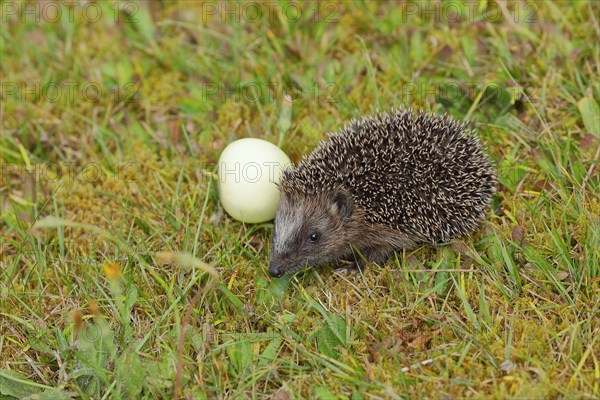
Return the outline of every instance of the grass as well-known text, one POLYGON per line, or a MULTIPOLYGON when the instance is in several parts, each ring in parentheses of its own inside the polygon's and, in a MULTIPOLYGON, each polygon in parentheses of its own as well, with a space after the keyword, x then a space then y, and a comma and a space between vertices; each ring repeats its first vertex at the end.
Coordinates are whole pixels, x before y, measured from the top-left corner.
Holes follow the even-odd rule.
POLYGON ((600 391, 600 212, 598 102, 600 98, 599 9, 597 2, 480 2, 431 3, 345 2, 263 4, 259 15, 256 3, 230 3, 230 15, 221 3, 192 1, 84 4, 55 8, 52 2, 2 2, 0 53, 2 62, 0 232, 0 398, 176 398, 393 398, 598 398, 600 391), (272 224, 244 225, 227 217, 220 208, 214 180, 216 159, 226 144, 239 137, 259 137, 278 144, 296 161, 349 118, 397 106, 409 106, 472 121, 496 164, 500 183, 489 218, 477 233, 446 246, 400 253, 384 267, 374 266, 362 273, 344 277, 324 267, 273 280, 266 271, 272 224))

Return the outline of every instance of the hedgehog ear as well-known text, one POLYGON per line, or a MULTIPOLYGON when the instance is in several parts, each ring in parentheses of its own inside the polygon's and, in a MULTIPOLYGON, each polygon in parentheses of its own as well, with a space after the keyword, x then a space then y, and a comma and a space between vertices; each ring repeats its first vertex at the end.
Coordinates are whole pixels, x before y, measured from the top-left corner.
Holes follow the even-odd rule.
POLYGON ((331 200, 330 208, 332 212, 341 216, 345 218, 350 216, 352 212, 353 207, 353 203, 352 196, 348 192, 344 190, 338 189, 333 192, 331 200))

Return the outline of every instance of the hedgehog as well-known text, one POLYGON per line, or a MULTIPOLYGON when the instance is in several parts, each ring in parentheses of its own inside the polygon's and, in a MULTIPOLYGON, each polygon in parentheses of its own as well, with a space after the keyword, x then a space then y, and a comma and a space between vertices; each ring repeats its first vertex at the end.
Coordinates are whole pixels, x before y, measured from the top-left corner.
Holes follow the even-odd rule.
POLYGON ((496 179, 492 165, 474 131, 467 129, 467 123, 425 112, 414 113, 409 109, 396 109, 389 112, 352 120, 337 132, 331 134, 295 166, 284 170, 278 185, 281 198, 275 217, 269 267, 270 276, 279 277, 309 267, 331 265, 349 270, 362 269, 367 263, 384 265, 394 252, 426 245, 438 245, 473 232, 484 219, 495 191, 496 179))

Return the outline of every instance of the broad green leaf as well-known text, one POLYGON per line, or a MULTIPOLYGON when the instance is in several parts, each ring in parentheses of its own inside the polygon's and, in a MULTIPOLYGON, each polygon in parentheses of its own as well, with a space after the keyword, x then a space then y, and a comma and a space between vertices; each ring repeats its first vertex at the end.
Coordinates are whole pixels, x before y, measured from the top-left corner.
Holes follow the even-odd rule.
POLYGON ((253 358, 252 350, 251 345, 251 341, 247 339, 242 339, 233 343, 226 347, 226 351, 232 363, 234 368, 238 374, 241 373, 252 364, 253 358))
POLYGON ((586 130, 591 133, 597 137, 600 137, 600 110, 597 104, 593 98, 589 97, 586 97, 581 99, 578 103, 578 107, 582 117, 586 130))
POLYGON ((219 289, 231 303, 236 309, 240 310, 243 306, 243 302, 237 297, 224 285, 219 285, 219 289))
POLYGON ((477 51, 477 45, 476 41, 472 38, 468 36, 461 37, 461 43, 464 54, 466 59, 471 66, 475 66, 475 59, 477 51))
POLYGON ((39 393, 43 389, 52 389, 52 388, 32 381, 23 375, 14 371, 1 369, 0 372, 0 395, 9 396, 21 399, 39 393))
POLYGON ((413 61, 422 62, 424 58, 423 49, 422 36, 420 31, 416 31, 411 37, 411 42, 410 49, 411 57, 413 61))
POLYGON ((339 355, 337 351, 336 352, 336 347, 340 344, 339 341, 329 327, 325 326, 316 332, 317 345, 320 352, 325 355, 332 358, 337 359, 339 355))
POLYGON ((115 366, 115 370, 119 393, 121 398, 128 399, 132 399, 139 398, 144 384, 144 370, 140 358, 134 351, 127 349, 123 353, 117 360, 115 366))
POLYGON ((149 8, 143 3, 138 6, 139 7, 134 15, 132 15, 131 21, 135 27, 135 28, 143 37, 143 38, 149 42, 154 43, 154 37, 155 25, 151 14, 149 8))
POLYGON ((261 359, 259 365, 267 365, 271 363, 271 360, 274 360, 281 346, 282 341, 280 337, 276 337, 269 343, 265 349, 262 354, 261 359))
POLYGON ((315 387, 315 399, 324 400, 334 400, 339 398, 333 394, 330 390, 324 387, 315 387))
POLYGON ((24 398, 21 400, 69 400, 74 398, 74 394, 72 394, 63 390, 59 389, 51 388, 53 389, 48 389, 44 391, 24 398))

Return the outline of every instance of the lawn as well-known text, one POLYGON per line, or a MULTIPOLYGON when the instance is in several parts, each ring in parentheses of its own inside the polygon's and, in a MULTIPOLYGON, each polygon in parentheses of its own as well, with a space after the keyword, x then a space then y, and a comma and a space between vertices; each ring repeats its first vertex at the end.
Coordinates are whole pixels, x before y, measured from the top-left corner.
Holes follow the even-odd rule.
POLYGON ((518 398, 598 398, 600 394, 600 49, 600 4, 594 1, 517 1, 455 0, 440 2, 351 1, 297 2, 222 2, 180 1, 101 2, 5 1, 0 4, 1 111, 0 170, 0 399, 255 398, 287 399, 518 398), (410 107, 469 121, 492 158, 500 181, 487 219, 476 233, 447 245, 400 252, 384 266, 373 266, 349 276, 321 267, 274 280, 267 272, 272 224, 243 224, 228 217, 218 202, 216 166, 222 148, 237 138, 258 137, 277 144, 296 162, 347 120, 397 107, 410 107))

